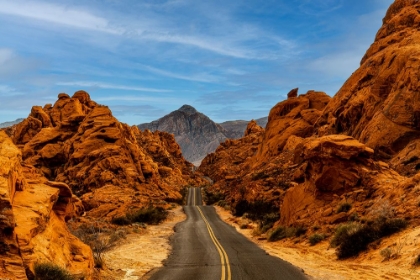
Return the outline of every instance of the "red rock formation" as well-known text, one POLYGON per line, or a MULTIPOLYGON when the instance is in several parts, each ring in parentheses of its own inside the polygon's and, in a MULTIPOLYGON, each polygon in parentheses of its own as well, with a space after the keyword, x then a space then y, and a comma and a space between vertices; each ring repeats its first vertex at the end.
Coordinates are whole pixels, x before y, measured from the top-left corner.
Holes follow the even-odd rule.
POLYGON ((314 125, 324 108, 331 99, 328 95, 323 92, 311 91, 296 98, 291 98, 279 103, 271 109, 263 140, 258 152, 258 159, 261 161, 267 158, 275 156, 280 154, 286 142, 291 135, 302 137, 308 137, 312 135, 314 130, 314 125))
MULTIPOLYGON (((420 177, 417 173, 420 168, 420 128, 419 124, 420 109, 418 72, 420 57, 418 52, 420 17, 420 2, 412 0, 396 0, 389 9, 375 40, 362 60, 360 68, 349 78, 332 100, 324 93, 310 91, 305 95, 290 98, 278 104, 271 110, 265 132, 259 141, 257 154, 246 159, 233 168, 235 181, 226 176, 234 164, 232 154, 241 149, 238 145, 231 149, 221 146, 215 153, 204 160, 200 170, 216 182, 209 191, 224 193, 234 212, 238 210, 238 200, 245 201, 245 206, 257 200, 268 201, 280 209, 281 224, 311 226, 315 222, 324 225, 348 221, 352 215, 367 217, 369 211, 383 200, 388 201, 396 210, 398 216, 411 220, 419 214, 416 189, 420 177), (337 207, 344 202, 350 202, 353 206, 350 212, 336 212, 337 207), (401 207, 401 198, 405 201, 401 207)), ((248 207, 237 215, 252 210, 248 207)))
POLYGON ((52 182, 39 175, 35 168, 25 165, 21 167, 21 152, 12 142, 5 133, 0 131, 0 237, 0 278, 9 279, 25 279, 33 274, 33 266, 35 262, 51 262, 66 268, 74 275, 83 276, 90 280, 93 272, 93 257, 90 248, 79 240, 68 231, 65 221, 84 210, 80 200, 73 195, 69 187, 65 183, 52 182))
POLYGON ((194 177, 191 165, 183 159, 179 147, 175 142, 173 136, 165 133, 142 133, 138 129, 119 122, 112 114, 108 107, 99 105, 91 100, 89 94, 83 91, 78 91, 71 98, 66 94, 59 94, 57 102, 53 105, 47 105, 42 108, 37 105, 33 108, 29 117, 14 128, 12 132, 12 139, 22 149, 24 162, 39 169, 48 179, 65 183, 69 185, 73 192, 81 198, 90 215, 110 218, 125 211, 129 208, 142 206, 151 199, 156 200, 176 201, 182 199, 179 190, 185 185, 201 182, 200 178, 194 177), (116 197, 120 198, 116 203, 116 197))
MULTIPOLYGON (((350 77, 328 105, 317 125, 319 136, 331 133, 343 133, 351 136, 375 150, 376 155, 383 159, 392 158, 411 143, 420 137, 420 127, 419 123, 420 109, 418 92, 420 83, 417 69, 420 63, 420 54, 417 49, 420 41, 420 33, 418 29, 420 25, 420 2, 413 0, 396 0, 390 7, 383 21, 383 25, 377 33, 375 40, 362 59, 360 68, 350 77)), ((410 161, 410 158, 403 158, 401 153, 397 162, 401 163, 410 161)), ((419 164, 420 160, 413 158, 411 163, 419 164)), ((416 174, 415 170, 406 174, 416 174)))

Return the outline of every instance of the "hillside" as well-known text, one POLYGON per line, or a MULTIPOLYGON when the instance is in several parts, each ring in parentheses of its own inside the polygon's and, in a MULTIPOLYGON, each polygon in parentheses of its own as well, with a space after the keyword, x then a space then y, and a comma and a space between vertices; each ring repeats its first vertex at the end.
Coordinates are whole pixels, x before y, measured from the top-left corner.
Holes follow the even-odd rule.
POLYGON ((93 271, 92 250, 69 232, 66 222, 72 220, 75 227, 86 227, 90 224, 107 227, 112 218, 119 217, 148 205, 160 205, 164 207, 170 202, 180 202, 182 198, 181 189, 188 185, 200 184, 203 180, 192 173, 192 165, 183 158, 179 146, 172 135, 164 132, 142 132, 136 127, 130 127, 114 118, 110 109, 91 100, 88 92, 78 91, 71 98, 68 94, 60 93, 54 105, 34 106, 29 116, 21 122, 0 132, 0 155, 2 159, 2 170, 0 170, 0 203, 2 214, 0 218, 0 231, 6 234, 2 240, 0 254, 7 255, 0 269, 0 278, 25 279, 32 276, 35 262, 48 261, 65 267, 74 275, 84 274, 87 279, 92 279, 93 271), (45 247, 47 240, 49 245, 45 247))
POLYGON ((207 187, 208 198, 221 199, 223 206, 227 204, 236 216, 244 215, 260 222, 260 230, 265 231, 274 225, 285 230, 304 229, 306 237, 317 234, 323 238, 333 236, 339 226, 351 221, 354 232, 348 233, 349 239, 356 238, 352 243, 354 250, 340 243, 336 254, 340 258, 357 255, 360 250, 367 250, 369 242, 404 228, 407 222, 412 228, 419 225, 418 193, 420 157, 419 150, 420 132, 418 124, 418 74, 420 34, 419 30, 420 22, 420 4, 413 0, 397 0, 390 7, 376 36, 375 41, 367 51, 361 62, 360 68, 356 70, 332 99, 322 92, 312 91, 299 95, 291 95, 271 109, 265 131, 256 130, 252 142, 249 135, 234 142, 228 140, 204 159, 198 171, 214 180, 214 185, 207 187), (250 149, 256 152, 242 155, 238 151, 246 151, 250 149), (363 230, 370 231, 372 235, 359 236, 363 230), (400 223, 401 228, 395 225, 389 227, 388 223, 400 223), (363 244, 355 243, 363 239, 363 244))
POLYGON ((24 120, 23 118, 19 118, 19 119, 14 120, 16 121, 12 121, 1 123, 0 124, 0 128, 4 128, 12 126, 19 123, 20 122, 24 120))

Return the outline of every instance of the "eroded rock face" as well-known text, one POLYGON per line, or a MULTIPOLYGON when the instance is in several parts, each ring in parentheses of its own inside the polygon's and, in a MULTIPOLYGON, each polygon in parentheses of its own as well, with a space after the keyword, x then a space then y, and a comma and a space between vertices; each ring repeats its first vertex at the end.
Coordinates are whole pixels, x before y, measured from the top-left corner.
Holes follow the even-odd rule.
MULTIPOLYGON (((280 210, 280 224, 310 227, 315 223, 324 226, 349 221, 355 217, 367 217, 369 212, 384 201, 395 208, 398 217, 412 219, 420 213, 417 204, 420 164, 419 90, 418 70, 420 58, 418 44, 420 40, 420 2, 412 0, 396 0, 389 9, 375 40, 362 60, 360 68, 349 78, 332 100, 325 93, 310 91, 306 95, 296 96, 292 90, 288 99, 279 103, 271 110, 265 132, 259 141, 257 154, 239 162, 234 178, 229 177, 229 166, 235 165, 231 154, 241 148, 236 146, 231 150, 221 145, 215 153, 204 160, 200 170, 216 182, 209 191, 224 193, 226 202, 232 206, 234 212, 239 215, 252 210, 251 203, 257 200, 269 202, 280 210), (342 203, 349 203, 353 206, 349 212, 337 210, 342 203), (244 201, 245 209, 238 209, 239 201, 244 201)), ((418 225, 418 219, 412 222, 418 225)))
POLYGON ((74 275, 83 276, 87 279, 91 279, 94 264, 91 249, 70 233, 65 223, 66 219, 72 218, 83 210, 81 203, 72 193, 69 187, 65 183, 52 182, 39 175, 35 168, 21 165, 21 152, 4 132, 0 132, 0 236, 0 278, 17 279, 26 279, 33 276, 33 267, 35 262, 52 262, 68 269, 74 275))
MULTIPOLYGON (((331 133, 343 133, 351 136, 375 150, 377 156, 385 160, 392 158, 420 136, 419 118, 420 114, 420 98, 418 94, 420 82, 417 69, 420 63, 420 51, 418 47, 420 36, 418 29, 420 25, 420 3, 416 1, 397 0, 390 7, 383 21, 383 25, 377 33, 375 40, 362 59, 360 68, 350 77, 328 105, 317 125, 319 134, 323 135, 331 133)), ((408 162, 410 158, 404 158, 401 162, 408 162)), ((420 163, 417 159, 416 164, 420 163)))
POLYGON ((322 111, 331 99, 326 93, 311 91, 305 94, 288 99, 279 103, 271 109, 268 120, 264 137, 258 152, 258 156, 259 160, 279 155, 283 149, 289 137, 293 135, 301 137, 308 137, 312 135, 314 131, 314 125, 318 118, 322 113, 322 111))
POLYGON ((12 138, 22 150, 22 154, 25 164, 32 165, 42 172, 49 180, 66 183, 77 196, 81 197, 88 214, 109 219, 114 216, 122 214, 134 207, 140 207, 152 199, 158 201, 177 201, 181 199, 180 190, 184 185, 200 182, 200 178, 194 176, 192 172, 193 166, 184 160, 179 147, 175 142, 173 136, 166 133, 160 133, 141 132, 135 127, 131 127, 118 121, 108 107, 99 105, 90 99, 89 94, 83 91, 78 91, 71 98, 66 94, 60 94, 54 106, 46 105, 42 108, 38 106, 33 108, 28 119, 17 125, 13 131, 12 138), (116 197, 127 197, 117 201, 116 197))

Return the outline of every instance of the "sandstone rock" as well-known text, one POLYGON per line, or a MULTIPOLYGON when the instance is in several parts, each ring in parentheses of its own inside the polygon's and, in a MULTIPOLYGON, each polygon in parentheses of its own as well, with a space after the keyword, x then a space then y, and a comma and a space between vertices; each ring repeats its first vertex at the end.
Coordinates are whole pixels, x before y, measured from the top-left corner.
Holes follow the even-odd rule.
MULTIPOLYGON (((113 195, 101 201, 101 210, 108 208, 105 216, 98 211, 93 211, 93 205, 99 206, 98 202, 89 202, 89 197, 83 196, 82 200, 84 205, 89 207, 89 215, 100 215, 109 219, 129 207, 141 207, 152 197, 156 200, 177 201, 181 199, 180 191, 183 186, 190 184, 200 184, 202 179, 193 174, 193 166, 184 159, 177 143, 171 134, 160 132, 142 132, 136 127, 130 127, 114 118, 108 107, 99 105, 90 99, 89 94, 83 91, 78 91, 71 97, 61 94, 53 107, 44 110, 43 118, 51 120, 51 126, 46 126, 41 123, 31 135, 30 139, 24 135, 28 125, 22 124, 23 129, 14 131, 13 139, 23 144, 23 159, 26 164, 36 166, 48 180, 62 182, 62 185, 47 183, 54 187, 59 188, 63 192, 67 191, 67 184, 76 195, 81 196, 86 193, 90 193, 105 186, 113 186, 113 195), (142 198, 138 200, 126 200, 127 205, 121 205, 121 211, 114 207, 114 197, 132 194, 135 191, 140 191, 142 198)), ((67 203, 74 200, 69 193, 61 198, 66 203, 56 206, 55 211, 66 220, 72 217, 66 214, 69 210, 67 205, 72 205, 74 212, 84 212, 83 207, 67 203)), ((41 114, 30 116, 37 121, 41 114)))
MULTIPOLYGON (((418 92, 419 80, 417 69, 420 62, 420 54, 418 50, 420 17, 418 13, 419 3, 413 0, 397 0, 390 7, 384 19, 383 24, 376 36, 375 41, 368 50, 362 60, 360 67, 346 82, 327 106, 317 124, 319 134, 338 133, 343 133, 351 136, 375 150, 378 157, 385 160, 398 156, 400 162, 407 162, 411 158, 402 158, 400 152, 412 142, 417 140, 420 136, 419 121, 420 112, 418 92)), ((416 172, 409 172, 405 171, 406 174, 413 174, 416 172)), ((418 159, 414 165, 420 163, 418 159)))
POLYGON ((289 98, 293 98, 298 96, 298 88, 296 88, 292 89, 287 95, 288 100, 289 98))
POLYGON ((314 130, 313 124, 314 122, 314 117, 309 115, 320 114, 320 111, 324 108, 331 98, 323 92, 310 92, 295 98, 289 99, 279 103, 271 109, 263 140, 259 148, 258 155, 259 160, 263 160, 263 158, 273 157, 280 154, 284 147, 289 137, 293 135, 300 137, 308 137, 312 135, 314 130), (306 110, 310 110, 303 114, 307 116, 306 120, 302 117, 302 112, 306 110))
POLYGON ((35 262, 46 261, 55 263, 68 268, 71 273, 76 274, 83 273, 87 279, 91 279, 93 268, 93 257, 90 248, 70 234, 65 223, 65 218, 75 215, 74 210, 71 190, 63 184, 56 182, 46 182, 56 188, 51 187, 41 182, 48 180, 39 176, 30 166, 21 167, 21 153, 4 132, 0 132, 0 233, 2 237, 0 241, 0 278, 19 279, 27 279, 27 275, 33 274, 33 266, 35 262), (73 263, 72 254, 73 250, 78 250, 85 258, 77 264, 73 263), (63 209, 60 214, 59 208, 63 209))

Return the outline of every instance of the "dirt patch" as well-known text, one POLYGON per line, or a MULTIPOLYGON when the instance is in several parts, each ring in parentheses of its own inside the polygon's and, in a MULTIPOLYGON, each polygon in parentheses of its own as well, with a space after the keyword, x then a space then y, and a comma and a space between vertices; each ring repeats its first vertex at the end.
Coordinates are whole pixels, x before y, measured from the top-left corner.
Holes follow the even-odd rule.
POLYGON ((183 211, 181 206, 178 207, 170 211, 168 217, 162 224, 149 226, 145 229, 137 229, 132 226, 128 229, 133 233, 127 234, 127 238, 114 248, 105 254, 106 270, 101 271, 101 279, 108 280, 114 280, 118 279, 127 280, 134 280, 141 279, 148 272, 154 269, 162 266, 162 262, 167 258, 170 252, 171 248, 169 241, 170 236, 174 233, 174 226, 187 218, 183 211))
POLYGON ((334 248, 330 248, 328 239, 314 246, 310 246, 306 238, 281 240, 277 242, 268 242, 252 235, 253 228, 257 226, 244 219, 235 217, 228 211, 220 207, 216 207, 217 212, 224 221, 233 226, 241 233, 252 241, 257 244, 269 254, 283 259, 301 268, 310 276, 314 279, 321 280, 373 279, 371 280, 388 279, 420 279, 420 266, 416 267, 412 265, 415 259, 420 253, 420 227, 409 228, 401 232, 383 240, 373 248, 368 251, 361 254, 356 258, 352 258, 347 260, 337 260, 334 248), (388 248, 393 252, 394 256, 385 261, 380 251, 388 248), (249 224, 247 229, 241 229, 240 226, 245 224, 249 224))

